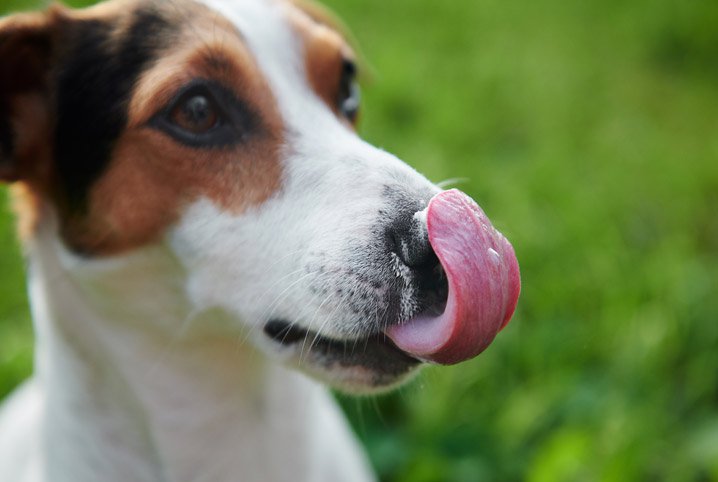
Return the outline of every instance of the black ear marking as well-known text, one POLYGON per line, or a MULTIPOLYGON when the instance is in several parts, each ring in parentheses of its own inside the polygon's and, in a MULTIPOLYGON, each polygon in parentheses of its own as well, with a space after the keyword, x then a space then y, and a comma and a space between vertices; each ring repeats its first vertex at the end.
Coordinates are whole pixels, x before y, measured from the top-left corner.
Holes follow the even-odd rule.
POLYGON ((107 21, 84 20, 74 25, 68 34, 67 45, 60 59, 55 79, 57 104, 57 127, 55 133, 55 161, 60 183, 69 208, 80 212, 86 207, 87 193, 93 183, 107 167, 116 142, 126 125, 129 100, 138 77, 152 63, 167 40, 172 26, 150 6, 133 12, 129 26, 121 35, 113 35, 116 26, 107 21))

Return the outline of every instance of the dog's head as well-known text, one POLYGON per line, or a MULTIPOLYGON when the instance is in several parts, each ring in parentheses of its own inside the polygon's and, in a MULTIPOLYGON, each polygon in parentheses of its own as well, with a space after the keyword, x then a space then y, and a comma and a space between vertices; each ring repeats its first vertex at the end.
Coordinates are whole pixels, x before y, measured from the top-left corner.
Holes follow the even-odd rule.
MULTIPOLYGON (((180 261, 186 274, 182 287, 194 310, 222 310, 231 337, 244 332, 262 350, 338 386, 353 390, 387 387, 401 380, 424 360, 452 364, 482 352, 513 313, 519 289, 518 268, 511 246, 490 224, 477 205, 457 191, 443 192, 397 158, 362 141, 353 130, 359 107, 355 53, 329 19, 317 9, 288 0, 186 0, 164 1, 115 0, 80 12, 54 8, 45 13, 13 16, 0 22, 0 176, 7 181, 19 180, 35 205, 52 206, 63 246, 90 263, 99 258, 117 257, 153 246, 164 246, 180 261)), ((42 217, 39 207, 25 216, 42 217)))

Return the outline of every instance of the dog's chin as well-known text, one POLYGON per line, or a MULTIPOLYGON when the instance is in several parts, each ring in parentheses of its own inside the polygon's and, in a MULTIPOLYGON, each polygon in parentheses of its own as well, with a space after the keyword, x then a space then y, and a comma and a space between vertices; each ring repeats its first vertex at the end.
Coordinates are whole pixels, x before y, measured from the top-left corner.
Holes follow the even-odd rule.
POLYGON ((422 362, 402 352, 383 334, 348 340, 336 340, 319 335, 315 332, 302 329, 290 323, 280 320, 273 320, 265 325, 264 332, 282 353, 287 362, 313 377, 339 390, 354 394, 370 394, 388 391, 409 380, 418 370, 422 362))

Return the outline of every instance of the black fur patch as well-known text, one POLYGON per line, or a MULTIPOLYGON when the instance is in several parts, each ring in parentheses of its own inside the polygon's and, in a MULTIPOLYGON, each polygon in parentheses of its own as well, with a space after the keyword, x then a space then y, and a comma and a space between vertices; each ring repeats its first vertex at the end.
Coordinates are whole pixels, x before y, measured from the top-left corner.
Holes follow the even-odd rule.
POLYGON ((154 60, 166 42, 172 26, 153 9, 145 8, 134 13, 131 25, 118 41, 111 38, 114 25, 96 20, 85 21, 74 25, 67 40, 68 47, 59 63, 56 81, 57 91, 57 123, 55 145, 55 157, 62 193, 71 210, 81 210, 85 208, 89 188, 106 168, 118 137, 126 126, 128 102, 138 77, 154 60))
POLYGON ((9 117, 10 117, 9 109, 7 107, 0 99, 0 163, 5 162, 9 162, 14 150, 14 136, 12 131, 9 117))

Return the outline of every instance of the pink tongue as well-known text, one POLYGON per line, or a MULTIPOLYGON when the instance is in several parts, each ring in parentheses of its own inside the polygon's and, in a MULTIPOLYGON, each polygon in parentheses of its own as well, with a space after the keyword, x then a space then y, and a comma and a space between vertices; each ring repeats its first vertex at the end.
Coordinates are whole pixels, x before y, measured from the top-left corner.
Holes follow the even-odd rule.
POLYGON ((462 192, 454 189, 439 193, 429 202, 427 216, 427 229, 430 243, 440 261, 448 279, 449 291, 446 308, 443 314, 436 317, 420 316, 401 324, 390 327, 386 333, 400 349, 422 359, 443 364, 454 364, 477 356, 491 343, 499 331, 508 323, 516 307, 520 290, 520 279, 518 263, 511 245, 501 233, 494 229, 486 215, 474 201, 462 192))

